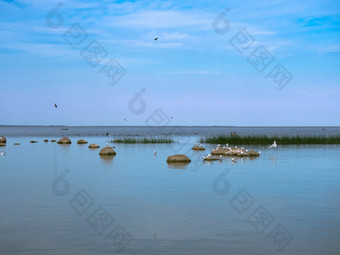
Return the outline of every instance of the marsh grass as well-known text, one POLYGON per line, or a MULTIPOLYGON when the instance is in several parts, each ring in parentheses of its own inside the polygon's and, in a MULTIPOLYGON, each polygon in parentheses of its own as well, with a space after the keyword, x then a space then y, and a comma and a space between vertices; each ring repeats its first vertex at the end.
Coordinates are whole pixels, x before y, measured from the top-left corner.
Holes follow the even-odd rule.
POLYGON ((225 144, 227 143, 235 145, 271 145, 275 140, 278 144, 285 145, 308 144, 340 144, 340 136, 270 136, 260 135, 250 136, 252 135, 244 136, 237 136, 221 135, 219 136, 214 136, 202 138, 200 139, 200 143, 217 144, 225 144))
POLYGON ((148 144, 165 143, 174 143, 174 140, 170 138, 154 137, 137 137, 139 138, 131 137, 123 137, 125 138, 113 139, 109 142, 114 143, 121 143, 134 144, 139 143, 144 144, 148 144))

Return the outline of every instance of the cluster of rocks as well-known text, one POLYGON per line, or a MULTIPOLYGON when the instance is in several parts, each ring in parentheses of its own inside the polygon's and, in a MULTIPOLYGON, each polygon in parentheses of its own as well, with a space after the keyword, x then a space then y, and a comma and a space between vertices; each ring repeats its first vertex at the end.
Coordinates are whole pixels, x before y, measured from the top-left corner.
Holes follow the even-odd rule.
POLYGON ((216 148, 211 151, 211 155, 233 156, 238 157, 255 157, 260 156, 260 153, 262 152, 257 152, 253 150, 249 150, 244 148, 243 147, 239 148, 236 146, 232 148, 227 146, 221 147, 218 144, 217 148, 216 148))

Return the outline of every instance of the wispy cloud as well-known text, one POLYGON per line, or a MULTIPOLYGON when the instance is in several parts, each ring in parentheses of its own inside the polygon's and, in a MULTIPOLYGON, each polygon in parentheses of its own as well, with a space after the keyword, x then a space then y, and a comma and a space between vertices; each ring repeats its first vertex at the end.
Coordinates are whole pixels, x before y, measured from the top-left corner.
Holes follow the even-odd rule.
POLYGON ((182 11, 160 10, 147 10, 145 11, 140 11, 136 13, 133 13, 122 16, 114 17, 109 17, 106 21, 112 26, 127 27, 142 28, 147 29, 170 28, 175 28, 194 27, 204 29, 211 28, 211 23, 214 16, 203 12, 193 11, 182 11))

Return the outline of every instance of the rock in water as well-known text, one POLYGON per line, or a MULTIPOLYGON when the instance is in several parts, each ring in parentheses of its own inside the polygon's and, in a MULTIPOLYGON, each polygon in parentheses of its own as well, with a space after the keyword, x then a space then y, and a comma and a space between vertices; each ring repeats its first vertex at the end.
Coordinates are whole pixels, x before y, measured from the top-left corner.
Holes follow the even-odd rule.
POLYGON ((39 143, 37 141, 31 140, 30 143, 39 143))
POLYGON ((56 143, 61 144, 71 144, 71 140, 67 137, 64 137, 62 138, 56 143))
POLYGON ((56 142, 56 140, 51 140, 51 142, 56 142))
POLYGON ((49 140, 48 139, 44 139, 43 142, 48 142, 49 140))
POLYGON ((97 144, 91 144, 87 147, 93 149, 101 147, 97 144))
POLYGON ((197 146, 195 146, 191 148, 193 149, 191 150, 207 150, 203 147, 197 146))
POLYGON ((89 142, 85 141, 87 140, 81 139, 77 141, 77 144, 86 144, 89 142))
POLYGON ((114 151, 112 147, 104 147, 104 148, 100 150, 99 155, 104 156, 112 156, 116 155, 116 152, 114 151))
POLYGON ((170 156, 167 159, 167 163, 189 163, 191 162, 190 157, 189 159, 186 155, 182 154, 178 154, 170 156))
POLYGON ((249 156, 259 156, 259 153, 255 151, 251 150, 248 152, 249 156))
POLYGON ((0 136, 0 143, 6 143, 6 138, 2 136, 0 136))

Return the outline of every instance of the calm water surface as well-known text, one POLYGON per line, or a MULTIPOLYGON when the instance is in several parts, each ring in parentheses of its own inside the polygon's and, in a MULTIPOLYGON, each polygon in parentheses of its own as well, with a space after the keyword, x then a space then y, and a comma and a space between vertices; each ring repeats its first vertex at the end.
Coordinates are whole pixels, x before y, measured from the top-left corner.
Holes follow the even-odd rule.
MULTIPOLYGON (((20 135, 8 137, 7 146, 0 148, 7 155, 0 157, 0 254, 118 254, 116 250, 127 244, 119 254, 279 254, 276 249, 282 248, 281 254, 340 254, 340 146, 280 146, 275 150, 268 150, 264 147, 252 147, 262 151, 261 157, 254 159, 239 159, 235 164, 229 159, 203 164, 202 156, 214 147, 208 144, 206 152, 193 152, 189 149, 198 137, 174 137, 180 144, 138 145, 115 144, 117 154, 113 159, 101 158, 98 154, 99 150, 91 150, 85 145, 76 145, 77 137, 71 137, 73 143, 69 145, 59 145, 55 143, 42 143, 42 136, 26 138, 20 135), (187 166, 169 166, 166 162, 167 156, 178 153, 186 153, 193 161, 187 166), (287 231, 285 235, 273 234, 279 224, 287 231), (69 190, 63 186, 63 179, 69 186, 69 190), (28 140, 38 140, 37 144, 31 144, 28 140), (20 142, 21 146, 14 146, 13 142, 20 142), (157 150, 157 157, 152 153, 157 150)), ((105 147, 108 137, 81 137, 105 147)))

